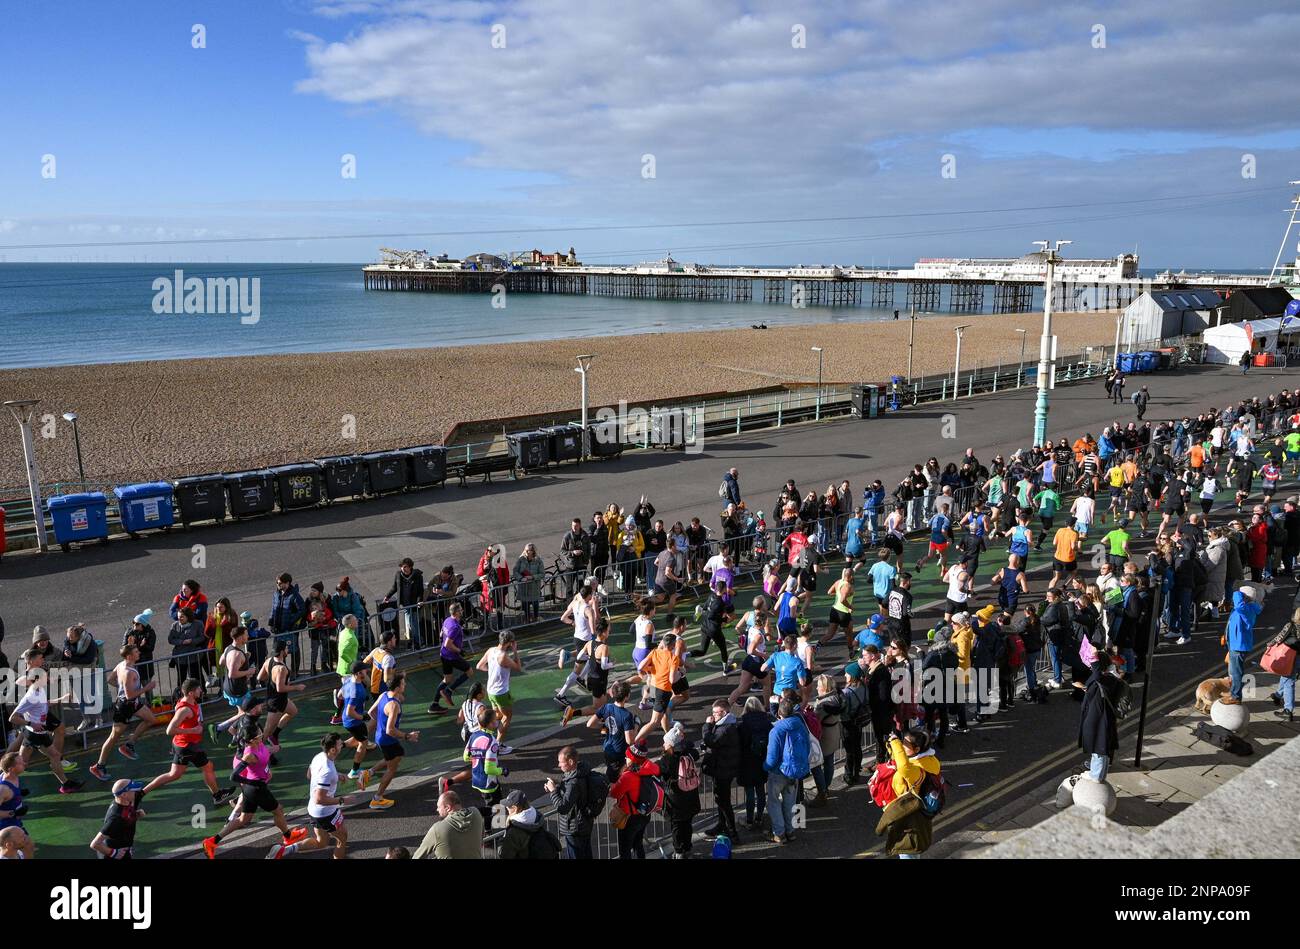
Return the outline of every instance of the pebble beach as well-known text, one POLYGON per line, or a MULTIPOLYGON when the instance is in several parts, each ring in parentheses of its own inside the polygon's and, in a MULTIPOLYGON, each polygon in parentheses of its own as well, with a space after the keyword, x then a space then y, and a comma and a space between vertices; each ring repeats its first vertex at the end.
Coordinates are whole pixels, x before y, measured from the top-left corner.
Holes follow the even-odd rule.
MULTIPOLYGON (((195 359, 0 370, 0 398, 37 398, 37 456, 43 483, 76 480, 77 466, 72 428, 59 417, 66 411, 77 412, 87 482, 120 483, 281 464, 316 457, 439 442, 457 422, 576 409, 580 398, 574 355, 595 354, 589 377, 591 408, 709 392, 740 391, 791 382, 816 383, 817 359, 810 346, 823 346, 825 385, 883 381, 907 370, 908 319, 896 321, 869 321, 552 340, 457 347, 195 359), (40 437, 43 415, 56 418, 55 438, 40 437)), ((1018 364, 1022 347, 1017 328, 1029 329, 1026 364, 1036 363, 1041 313, 920 317, 917 324, 914 375, 952 371, 956 325, 973 323, 962 343, 962 367, 1018 364)), ((1102 312, 1056 314, 1053 325, 1061 355, 1113 342, 1116 313, 1102 312)), ((0 489, 26 485, 17 431, 9 422, 8 446, 0 455, 0 489)))

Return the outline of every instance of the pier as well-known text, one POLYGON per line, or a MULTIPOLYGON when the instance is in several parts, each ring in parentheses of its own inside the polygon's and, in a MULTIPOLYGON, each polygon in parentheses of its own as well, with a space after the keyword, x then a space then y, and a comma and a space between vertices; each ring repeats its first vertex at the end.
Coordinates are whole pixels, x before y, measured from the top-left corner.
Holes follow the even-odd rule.
MULTIPOLYGON (((1002 259, 925 258, 905 269, 828 266, 775 268, 719 267, 673 261, 671 257, 654 263, 620 266, 595 266, 579 264, 519 265, 483 253, 462 261, 431 257, 419 251, 385 251, 385 261, 362 268, 366 290, 460 293, 521 293, 589 295, 641 299, 744 303, 755 302, 801 306, 896 308, 933 312, 1028 312, 1039 307, 1045 269, 1038 254, 1002 259)), ((1058 281, 1053 285, 1053 307, 1064 310, 1113 310, 1125 307, 1145 291, 1190 288, 1211 289, 1226 295, 1236 288, 1266 286, 1269 278, 1257 275, 1163 273, 1154 278, 1141 278, 1135 254, 1121 254, 1113 258, 1068 260, 1057 266, 1058 281)))

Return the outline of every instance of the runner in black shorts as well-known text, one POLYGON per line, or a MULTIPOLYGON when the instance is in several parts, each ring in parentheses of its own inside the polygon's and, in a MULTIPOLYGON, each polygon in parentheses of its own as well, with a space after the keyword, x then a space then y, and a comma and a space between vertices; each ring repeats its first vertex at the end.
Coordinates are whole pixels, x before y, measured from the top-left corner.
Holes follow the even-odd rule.
POLYGON ((586 707, 580 707, 576 704, 570 704, 563 713, 562 724, 567 725, 577 715, 588 717, 593 715, 606 704, 610 672, 614 664, 608 647, 609 621, 601 614, 597 619, 595 628, 596 636, 583 648, 589 652, 582 674, 578 681, 580 686, 592 695, 592 703, 586 707))
POLYGON ((289 684, 290 671, 284 659, 289 650, 289 641, 284 638, 278 638, 273 641, 272 651, 258 675, 258 681, 265 683, 266 736, 268 744, 274 752, 279 750, 279 737, 283 728, 297 713, 298 709, 289 697, 289 693, 303 691, 307 687, 303 684, 289 684))
POLYGON ((234 793, 234 788, 222 789, 217 785, 212 764, 200 745, 204 729, 199 699, 203 692, 203 686, 197 679, 189 678, 182 685, 182 697, 177 703, 165 732, 172 738, 172 764, 168 772, 153 779, 140 793, 141 797, 160 787, 178 780, 186 773, 188 767, 193 766, 201 769, 204 783, 212 794, 214 803, 220 803, 234 793))
POLYGON ((108 675, 108 684, 117 688, 117 696, 112 709, 112 728, 102 746, 96 763, 89 768, 90 773, 101 781, 107 781, 110 777, 107 759, 132 721, 139 718, 134 734, 117 749, 123 756, 132 760, 136 759, 135 742, 147 729, 156 723, 152 710, 145 704, 144 697, 149 690, 156 687, 156 680, 142 685, 136 666, 139 656, 139 647, 133 644, 122 646, 120 653, 122 660, 108 675))
POLYGON ((251 823, 258 809, 270 813, 283 838, 286 847, 305 839, 309 835, 306 828, 290 828, 285 819, 282 807, 268 787, 272 776, 270 762, 271 755, 270 746, 263 741, 263 733, 253 721, 245 722, 241 736, 244 746, 234 762, 232 780, 243 787, 230 819, 218 834, 203 840, 202 848, 208 859, 215 859, 217 848, 222 838, 235 830, 251 823))

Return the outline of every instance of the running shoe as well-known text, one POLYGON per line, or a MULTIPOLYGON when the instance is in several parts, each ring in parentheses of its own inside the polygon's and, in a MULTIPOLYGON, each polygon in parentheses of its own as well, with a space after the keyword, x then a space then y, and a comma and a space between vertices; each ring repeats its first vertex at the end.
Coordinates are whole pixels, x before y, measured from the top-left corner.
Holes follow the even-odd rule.
POLYGON ((236 789, 233 785, 229 787, 220 789, 213 795, 214 803, 219 805, 236 794, 236 789))
POLYGON ((208 859, 215 860, 218 844, 215 836, 206 838, 202 841, 202 849, 208 859))
POLYGON ((330 718, 329 724, 333 726, 337 726, 342 724, 342 719, 341 715, 337 713, 330 718))
POLYGON ((553 694, 553 698, 561 707, 566 708, 570 707, 570 701, 560 691, 553 694))
POLYGON ((281 843, 272 847, 271 851, 267 855, 266 859, 277 860, 283 859, 289 845, 281 843))
POLYGON ((89 773, 100 781, 109 781, 111 776, 107 767, 97 763, 88 768, 89 773))
POLYGON ((561 648, 558 657, 557 668, 563 669, 569 664, 569 650, 566 648, 561 648))
POLYGON ((451 789, 452 783, 450 777, 440 777, 438 781, 439 794, 441 795, 446 793, 451 789))
POLYGON ((510 746, 502 744, 498 749, 498 755, 505 755, 510 754, 515 750, 510 746))
POLYGON ((358 785, 359 788, 364 791, 370 782, 372 777, 372 773, 371 769, 363 769, 360 773, 357 779, 358 785))
POLYGON ((210 744, 216 745, 217 741, 218 733, 217 725, 215 723, 207 725, 207 729, 208 737, 210 744))
POLYGON ((307 828, 303 827, 292 828, 288 836, 284 838, 285 844, 290 845, 303 841, 309 836, 309 832, 307 828))
POLYGON ((577 713, 578 709, 571 705, 566 708, 562 716, 562 725, 567 726, 577 713))
POLYGON ((1180 646, 1189 644, 1191 641, 1189 637, 1183 636, 1178 639, 1175 644, 1180 646))
POLYGON ((360 772, 356 767, 350 769, 347 775, 348 779, 354 781, 358 779, 360 772))
POLYGON ((65 780, 58 788, 59 794, 70 794, 75 792, 83 787, 83 782, 69 780, 65 780))
POLYGON ((65 759, 63 761, 63 768, 65 772, 75 771, 79 766, 79 765, 76 761, 65 759))
POLYGON ((130 760, 137 760, 138 756, 135 750, 133 743, 127 743, 121 744, 118 748, 119 753, 130 760))
POLYGON ((433 715, 442 715, 449 711, 449 709, 445 708, 436 700, 427 707, 427 713, 433 715))
POLYGON ((703 604, 697 604, 694 609, 694 617, 697 622, 700 619, 703 613, 703 604))
POLYGON ((642 701, 638 703, 638 709, 642 711, 646 711, 651 710, 652 706, 650 702, 646 701, 642 701))
POLYGON ((395 801, 391 799, 381 798, 374 798, 368 805, 371 810, 385 810, 395 806, 395 801))

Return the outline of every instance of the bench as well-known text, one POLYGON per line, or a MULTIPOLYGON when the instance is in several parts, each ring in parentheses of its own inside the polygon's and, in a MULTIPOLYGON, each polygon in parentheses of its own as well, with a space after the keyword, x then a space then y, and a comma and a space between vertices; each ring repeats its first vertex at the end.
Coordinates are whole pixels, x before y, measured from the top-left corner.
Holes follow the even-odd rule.
POLYGON ((448 477, 455 477, 459 479, 459 485, 464 488, 469 477, 482 476, 484 480, 490 482, 494 473, 507 472, 511 474, 512 479, 518 479, 518 473, 514 457, 510 455, 498 455, 485 457, 471 460, 462 464, 449 466, 447 470, 448 477))

